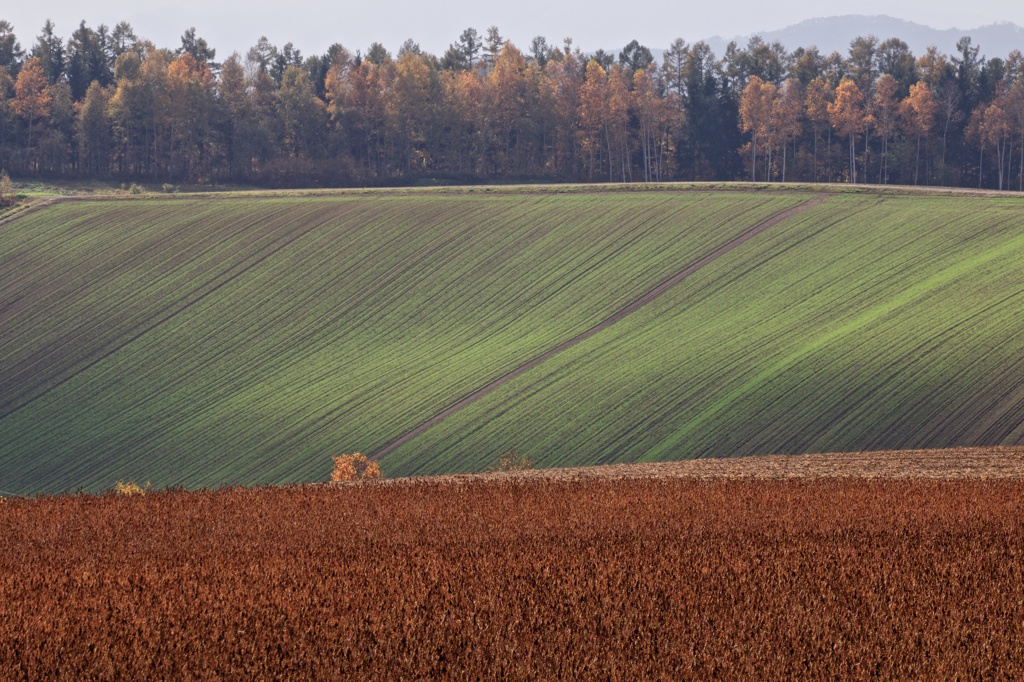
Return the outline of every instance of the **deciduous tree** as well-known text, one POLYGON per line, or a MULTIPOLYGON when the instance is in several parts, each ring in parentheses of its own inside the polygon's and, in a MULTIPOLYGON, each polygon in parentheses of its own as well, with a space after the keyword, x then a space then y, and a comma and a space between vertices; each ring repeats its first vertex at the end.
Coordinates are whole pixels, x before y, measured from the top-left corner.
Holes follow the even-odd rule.
POLYGON ((758 142, 762 142, 766 158, 766 180, 770 180, 768 173, 770 169, 770 155, 772 131, 772 122, 771 117, 778 94, 777 87, 755 75, 750 77, 741 95, 739 109, 742 130, 751 135, 750 147, 751 157, 751 181, 757 181, 756 165, 758 142))
POLYGON ((855 142, 856 136, 864 131, 869 121, 869 115, 865 108, 865 101, 864 96, 854 80, 850 78, 844 78, 836 89, 835 100, 829 104, 828 109, 832 126, 843 136, 848 136, 850 147, 850 171, 849 182, 857 183, 856 147, 855 142))
POLYGON ((914 173, 914 185, 918 184, 922 141, 933 129, 936 113, 938 106, 934 96, 926 82, 922 81, 911 86, 908 96, 901 102, 899 111, 905 130, 917 137, 917 155, 914 173))
POLYGON ((96 80, 89 87, 83 100, 78 107, 77 114, 76 136, 79 147, 80 162, 88 172, 102 177, 108 175, 112 136, 108 105, 108 93, 96 80))
POLYGON ((814 148, 813 153, 813 176, 815 181, 819 180, 818 163, 818 139, 823 131, 827 134, 827 155, 828 163, 827 168, 826 181, 831 181, 831 126, 829 112, 829 106, 834 98, 834 90, 825 78, 820 77, 815 79, 808 85, 805 98, 805 113, 808 120, 811 124, 814 148))
POLYGON ((20 117, 26 121, 28 132, 26 146, 26 154, 32 149, 33 137, 39 124, 49 118, 52 98, 42 66, 38 57, 30 58, 21 70, 16 81, 15 90, 14 110, 20 117))
POLYGON ((882 160, 879 170, 879 183, 888 184, 888 143, 895 131, 899 102, 897 95, 899 85, 895 78, 886 72, 876 83, 873 105, 873 115, 878 132, 882 140, 882 160))
POLYGON ((790 141, 796 139, 802 131, 802 123, 803 103, 805 98, 804 89, 798 80, 791 78, 784 85, 779 96, 773 104, 772 116, 773 122, 772 128, 777 131, 783 154, 782 177, 782 182, 786 182, 787 160, 787 152, 790 141))

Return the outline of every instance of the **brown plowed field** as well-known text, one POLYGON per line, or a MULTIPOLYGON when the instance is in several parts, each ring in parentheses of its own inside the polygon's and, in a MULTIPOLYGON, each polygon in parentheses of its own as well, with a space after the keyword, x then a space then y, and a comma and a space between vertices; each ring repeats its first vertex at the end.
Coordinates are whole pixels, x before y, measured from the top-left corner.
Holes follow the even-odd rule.
POLYGON ((834 453, 803 455, 779 455, 733 458, 711 458, 670 462, 620 464, 582 467, 539 469, 430 477, 412 477, 387 480, 389 484, 411 484, 428 481, 468 482, 501 479, 571 481, 597 479, 672 479, 708 480, 739 479, 765 480, 838 478, 959 480, 964 479, 1024 479, 1024 447, 1000 447, 834 453))
POLYGON ((398 484, 323 485, 210 491, 15 499, 0 504, 0 679, 706 679, 827 678, 1020 679, 1024 674, 1024 491, 1020 450, 1001 449, 955 453, 886 453, 699 463, 471 477, 405 479, 398 484))

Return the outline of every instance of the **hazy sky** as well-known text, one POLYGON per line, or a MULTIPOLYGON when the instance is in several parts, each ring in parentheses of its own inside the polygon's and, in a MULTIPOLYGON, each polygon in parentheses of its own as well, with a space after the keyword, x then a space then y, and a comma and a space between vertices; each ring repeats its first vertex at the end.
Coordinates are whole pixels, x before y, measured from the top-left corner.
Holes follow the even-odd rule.
POLYGON ((635 4, 602 0, 522 0, 502 3, 477 0, 338 0, 331 2, 312 0, 229 2, 221 0, 48 0, 44 2, 12 2, 0 10, 0 17, 12 22, 24 48, 31 46, 46 17, 55 21, 59 35, 66 38, 83 18, 91 26, 128 19, 139 34, 165 47, 177 47, 180 34, 192 24, 224 58, 234 50, 244 53, 264 33, 277 45, 292 41, 305 54, 322 51, 330 44, 338 41, 353 51, 377 40, 393 51, 407 38, 412 37, 426 50, 440 54, 469 25, 482 32, 490 25, 498 25, 504 37, 525 48, 534 35, 545 35, 553 45, 570 35, 583 50, 618 49, 634 37, 650 47, 665 47, 677 36, 689 41, 720 35, 726 38, 780 28, 809 18, 849 14, 885 14, 942 29, 955 27, 965 29, 1005 20, 1024 26, 1024 2, 1017 0, 861 0, 855 4, 838 0, 819 0, 812 4, 802 0, 728 0, 717 2, 681 0, 644 0, 635 4))

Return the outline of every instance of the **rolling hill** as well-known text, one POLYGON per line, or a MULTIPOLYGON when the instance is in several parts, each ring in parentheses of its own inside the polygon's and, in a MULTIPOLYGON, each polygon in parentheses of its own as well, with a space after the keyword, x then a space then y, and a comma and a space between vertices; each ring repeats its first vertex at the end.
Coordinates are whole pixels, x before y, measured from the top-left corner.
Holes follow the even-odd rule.
MULTIPOLYGON (((0 490, 18 493, 107 488, 120 477, 188 487, 324 480, 332 453, 379 450, 465 396, 605 320, 663 282, 769 220, 808 201, 807 192, 733 191, 568 192, 528 190, 497 193, 393 192, 313 197, 248 197, 67 201, 30 211, 0 228, 0 490)), ((380 462, 386 475, 480 470, 513 444, 543 465, 569 465, 755 453, 1011 444, 1024 442, 1024 390, 1020 389, 1024 235, 1017 199, 868 195, 832 195, 711 261, 647 305, 527 371, 386 455, 380 462)))
POLYGON ((67 202, 41 208, 6 225, 0 235, 0 486, 10 493, 106 488, 123 476, 165 485, 253 484, 323 479, 329 471, 329 455, 352 450, 371 452, 436 411, 438 406, 587 328, 660 282, 689 260, 700 257, 768 216, 805 201, 806 196, 721 194, 530 195, 475 196, 400 194, 284 199, 201 199, 67 202))
POLYGON ((389 470, 399 474, 482 467, 490 454, 515 441, 523 453, 555 466, 678 459, 711 456, 1024 443, 1024 343, 1022 309, 1024 302, 1024 233, 1018 200, 836 196, 764 234, 754 246, 729 253, 632 316, 504 386, 390 455, 389 470))
MULTIPOLYGON (((920 23, 883 15, 845 15, 810 19, 776 30, 762 31, 757 34, 766 42, 780 42, 789 49, 817 47, 824 56, 836 51, 843 55, 848 54, 851 42, 858 37, 875 36, 880 42, 895 37, 905 42, 913 53, 918 56, 925 54, 929 46, 934 46, 946 54, 955 54, 957 42, 964 37, 971 37, 973 45, 980 47, 982 56, 1006 58, 1012 51, 1024 48, 1024 28, 1007 21, 969 28, 936 29, 920 23)), ((717 54, 723 54, 729 41, 717 36, 706 41, 717 54)), ((731 38, 741 46, 746 45, 750 36, 731 38)))

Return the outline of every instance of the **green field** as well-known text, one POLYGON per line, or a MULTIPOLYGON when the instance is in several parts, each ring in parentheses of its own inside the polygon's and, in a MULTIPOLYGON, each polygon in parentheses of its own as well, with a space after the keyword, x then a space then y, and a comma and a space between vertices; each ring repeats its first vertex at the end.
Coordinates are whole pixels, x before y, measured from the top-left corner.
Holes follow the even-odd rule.
MULTIPOLYGON (((291 198, 225 197, 68 201, 30 211, 0 226, 0 491, 20 493, 109 488, 118 478, 192 487, 325 480, 333 453, 374 452, 473 391, 601 321, 672 275, 769 218, 810 199, 807 193, 719 191, 572 193, 503 191, 495 194, 404 192, 291 198)), ((1018 199, 868 195, 834 195, 721 257, 621 322, 541 364, 386 456, 380 464, 386 475, 482 470, 513 445, 543 466, 764 453, 1024 443, 1024 217, 1018 199)))
MULTIPOLYGON (((663 193, 614 194, 390 194, 305 198, 166 199, 64 202, 29 212, 0 228, 0 490, 15 493, 106 488, 123 477, 165 485, 199 486, 323 480, 330 470, 330 455, 357 450, 371 453, 468 392, 598 322, 671 275, 768 217, 807 200, 807 194, 663 193)), ((473 461, 492 460, 494 452, 474 455, 473 461)))
POLYGON ((479 469, 491 453, 515 439, 521 452, 553 466, 695 457, 1024 443, 1024 218, 1019 199, 896 197, 834 197, 763 235, 753 244, 724 256, 636 314, 513 381, 393 453, 388 464, 395 473, 479 469))

